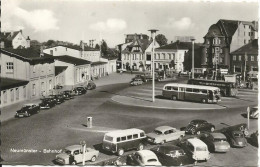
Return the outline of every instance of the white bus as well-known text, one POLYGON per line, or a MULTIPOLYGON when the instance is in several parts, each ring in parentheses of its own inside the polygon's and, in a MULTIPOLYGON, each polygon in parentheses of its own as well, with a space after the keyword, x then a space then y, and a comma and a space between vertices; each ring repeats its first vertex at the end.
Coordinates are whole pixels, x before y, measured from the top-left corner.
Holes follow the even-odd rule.
POLYGON ((172 99, 173 100, 180 100, 193 101, 205 103, 216 103, 221 100, 220 97, 220 89, 216 87, 208 86, 195 85, 187 84, 171 83, 165 85, 162 92, 163 97, 172 99))

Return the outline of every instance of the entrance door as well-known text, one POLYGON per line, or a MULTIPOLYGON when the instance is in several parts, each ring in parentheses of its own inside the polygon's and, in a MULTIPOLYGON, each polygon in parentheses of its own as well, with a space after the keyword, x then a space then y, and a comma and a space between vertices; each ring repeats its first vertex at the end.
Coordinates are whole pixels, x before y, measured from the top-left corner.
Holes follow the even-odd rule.
POLYGON ((185 91, 184 93, 185 89, 186 88, 183 88, 179 87, 179 95, 178 99, 180 100, 184 100, 185 98, 185 91))

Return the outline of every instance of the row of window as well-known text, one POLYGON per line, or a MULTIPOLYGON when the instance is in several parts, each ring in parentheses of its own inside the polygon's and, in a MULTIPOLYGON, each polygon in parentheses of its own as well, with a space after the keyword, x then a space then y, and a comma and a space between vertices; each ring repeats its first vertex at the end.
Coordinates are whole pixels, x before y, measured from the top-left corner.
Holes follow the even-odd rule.
MULTIPOLYGON (((253 56, 250 56, 246 55, 245 58, 246 61, 255 61, 255 56, 251 55, 253 56), (251 60, 248 59, 249 57, 250 59, 251 60)), ((240 55, 236 56, 238 55, 233 55, 233 61, 238 61, 236 60, 241 61, 242 61, 242 56, 240 55)))
MULTIPOLYGON (((11 102, 13 102, 15 98, 13 97, 16 97, 16 101, 18 101, 20 97, 20 89, 18 88, 12 88, 14 89, 10 89, 10 98, 11 102)), ((7 90, 4 90, 3 93, 3 103, 7 103, 8 96, 7 95, 7 90)), ((23 89, 23 97, 26 98, 26 86, 24 86, 23 89)))
MULTIPOLYGON (((207 90, 201 89, 187 88, 186 88, 186 92, 202 93, 207 93, 207 90)), ((178 87, 166 86, 165 89, 168 90, 178 91, 178 87)), ((185 88, 181 88, 180 86, 180 90, 183 90, 184 92, 185 88)))
MULTIPOLYGON (((143 55, 141 54, 140 53, 138 57, 138 54, 132 54, 132 61, 133 60, 143 60, 143 55)), ((124 57, 124 60, 130 60, 131 56, 131 55, 127 54, 122 56, 124 57)))
MULTIPOLYGON (((223 52, 222 48, 216 47, 214 48, 212 48, 212 53, 223 53, 223 52)), ((206 53, 208 53, 208 50, 210 49, 206 49, 206 53)))
MULTIPOLYGON (((117 142, 129 140, 133 139, 137 139, 138 138, 138 134, 132 134, 134 135, 130 135, 121 137, 117 137, 117 142)), ((140 133, 140 137, 144 137, 146 135, 144 133, 140 133)))

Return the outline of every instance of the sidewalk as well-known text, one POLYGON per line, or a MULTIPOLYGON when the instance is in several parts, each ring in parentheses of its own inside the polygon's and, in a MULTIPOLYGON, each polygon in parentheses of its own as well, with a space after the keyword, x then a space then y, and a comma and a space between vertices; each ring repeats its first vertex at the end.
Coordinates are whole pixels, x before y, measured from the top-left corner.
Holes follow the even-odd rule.
POLYGON ((111 73, 113 74, 109 74, 109 76, 105 76, 100 78, 93 81, 96 85, 97 87, 107 85, 121 83, 130 83, 131 79, 135 77, 135 74, 121 73, 122 74, 118 73, 111 73))

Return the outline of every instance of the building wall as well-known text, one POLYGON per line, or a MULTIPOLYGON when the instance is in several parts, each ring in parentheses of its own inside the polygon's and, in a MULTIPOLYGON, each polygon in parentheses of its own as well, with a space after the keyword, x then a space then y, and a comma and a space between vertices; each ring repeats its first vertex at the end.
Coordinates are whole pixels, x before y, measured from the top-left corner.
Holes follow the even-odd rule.
POLYGON ((117 63, 116 65, 116 59, 114 60, 109 60, 108 63, 107 72, 110 74, 116 72, 116 67, 117 63))
POLYGON ((102 77, 106 75, 107 71, 107 65, 105 64, 101 65, 95 65, 91 66, 91 77, 95 78, 96 77, 102 77))
POLYGON ((12 41, 12 45, 14 49, 15 49, 20 46, 27 48, 29 47, 27 43, 26 38, 21 34, 23 33, 19 32, 12 41))
POLYGON ((245 65, 246 67, 246 72, 253 71, 258 71, 258 55, 252 55, 248 54, 246 60, 246 64, 245 61, 245 55, 231 55, 231 71, 237 73, 243 73, 245 69, 245 65))
POLYGON ((12 88, 11 89, 1 90, 1 98, 0 107, 4 107, 15 103, 23 101, 28 99, 27 91, 27 87, 28 87, 26 84, 25 86, 21 86, 12 88))
POLYGON ((58 56, 67 55, 78 58, 82 57, 81 56, 81 52, 78 50, 73 49, 62 46, 58 46, 54 47, 46 49, 43 50, 44 53, 49 54, 54 56, 58 56))

